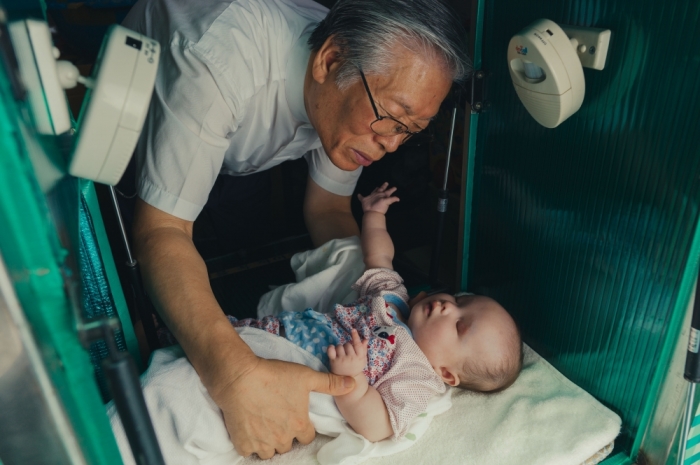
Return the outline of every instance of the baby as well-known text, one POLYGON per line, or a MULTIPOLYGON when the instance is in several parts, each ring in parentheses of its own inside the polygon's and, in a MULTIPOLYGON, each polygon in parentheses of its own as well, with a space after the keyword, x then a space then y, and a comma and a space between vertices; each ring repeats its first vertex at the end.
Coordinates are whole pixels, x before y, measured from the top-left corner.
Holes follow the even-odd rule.
POLYGON ((386 228, 385 214, 391 204, 400 200, 392 194, 397 190, 385 183, 366 197, 358 195, 364 211, 361 240, 366 271, 353 287, 359 294, 358 300, 348 305, 337 304, 332 314, 322 314, 309 309, 302 312, 283 312, 276 317, 240 320, 229 317, 234 326, 253 326, 284 337, 317 356, 333 373, 355 377, 356 387, 351 393, 335 398, 336 405, 347 422, 357 432, 372 442, 391 437, 398 439, 406 433, 412 420, 424 411, 430 399, 446 390, 446 384, 480 392, 491 392, 504 389, 515 381, 522 366, 522 345, 518 329, 507 311, 492 299, 484 296, 437 294, 428 296, 423 292, 410 300, 401 278, 393 269, 394 246, 386 228))

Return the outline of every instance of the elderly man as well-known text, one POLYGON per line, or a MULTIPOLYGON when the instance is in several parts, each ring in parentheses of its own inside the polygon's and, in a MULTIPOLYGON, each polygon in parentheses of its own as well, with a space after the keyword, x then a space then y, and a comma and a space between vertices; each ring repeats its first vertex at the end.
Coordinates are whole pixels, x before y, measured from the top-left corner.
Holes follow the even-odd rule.
POLYGON ((205 265, 192 243, 193 222, 204 206, 218 174, 240 176, 267 169, 287 160, 305 156, 309 167, 303 216, 314 244, 358 234, 358 227, 351 214, 350 197, 362 168, 392 152, 408 138, 426 128, 455 80, 463 79, 470 71, 470 63, 460 46, 464 36, 452 13, 438 0, 341 0, 329 11, 310 0, 140 0, 123 24, 158 40, 163 51, 150 113, 137 152, 137 203, 134 222, 135 251, 142 266, 145 282, 160 314, 183 347, 213 399, 221 409, 235 448, 243 455, 257 454, 264 459, 289 450, 294 439, 307 444, 315 435, 307 414, 310 390, 341 396, 355 386, 352 378, 319 373, 302 366, 257 358, 233 330, 212 293, 205 265))

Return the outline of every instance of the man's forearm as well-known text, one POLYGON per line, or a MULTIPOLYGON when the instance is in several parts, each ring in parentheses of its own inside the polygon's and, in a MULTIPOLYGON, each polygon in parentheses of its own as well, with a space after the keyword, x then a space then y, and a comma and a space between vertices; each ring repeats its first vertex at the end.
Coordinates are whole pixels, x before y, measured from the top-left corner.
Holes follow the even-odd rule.
POLYGON ((327 212, 329 213, 314 215, 305 214, 306 225, 311 237, 314 246, 317 247, 333 239, 355 236, 359 236, 360 232, 356 221, 350 212, 327 212))
MULTIPOLYGON (((241 362, 239 367, 233 367, 230 376, 235 377, 237 368, 243 373, 248 369, 247 358, 253 363, 255 357, 230 324, 220 308, 211 290, 205 264, 186 232, 173 228, 164 227, 151 230, 135 237, 135 250, 141 265, 144 283, 157 310, 179 342, 213 397, 218 389, 224 389, 224 386, 214 386, 210 381, 210 375, 218 360, 233 352, 241 362)), ((223 380, 224 384, 234 380, 223 380)))
POLYGON ((307 180, 307 184, 303 210, 305 223, 315 248, 330 240, 355 236, 359 236, 359 229, 357 223, 352 215, 350 197, 333 194, 322 188, 309 176, 307 180))
POLYGON ((376 442, 391 436, 393 431, 386 406, 378 391, 374 387, 369 386, 366 378, 362 372, 354 377, 356 381, 356 387, 350 394, 335 397, 335 401, 343 417, 356 432, 372 442, 376 442))

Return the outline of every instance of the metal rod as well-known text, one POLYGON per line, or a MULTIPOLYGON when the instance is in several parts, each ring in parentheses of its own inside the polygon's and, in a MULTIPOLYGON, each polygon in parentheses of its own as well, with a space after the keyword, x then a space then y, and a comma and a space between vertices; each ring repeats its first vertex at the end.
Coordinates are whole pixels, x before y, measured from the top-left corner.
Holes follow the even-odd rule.
POLYGON ((144 330, 148 346, 152 350, 156 350, 160 345, 158 340, 156 326, 153 320, 155 311, 143 288, 139 265, 132 255, 126 230, 114 187, 109 185, 109 189, 119 226, 122 239, 127 256, 127 261, 126 263, 129 274, 134 301, 135 312, 132 318, 141 320, 144 330))
POLYGON ((447 189, 449 170, 456 118, 457 108, 459 100, 458 98, 453 109, 449 139, 442 189, 438 190, 437 217, 436 229, 431 259, 429 274, 429 284, 434 288, 439 285, 438 279, 439 269, 439 257, 441 249, 445 215, 447 208, 449 196, 447 189))
POLYGON ((124 224, 115 190, 113 186, 108 186, 117 218, 122 238, 125 248, 128 262, 126 263, 130 266, 134 266, 135 262, 132 255, 126 230, 124 224))
POLYGON ((457 109, 457 105, 454 106, 452 113, 451 128, 450 133, 447 153, 447 157, 443 181, 443 185, 442 189, 445 190, 447 189, 447 186, 449 170, 453 140, 456 119, 457 109))

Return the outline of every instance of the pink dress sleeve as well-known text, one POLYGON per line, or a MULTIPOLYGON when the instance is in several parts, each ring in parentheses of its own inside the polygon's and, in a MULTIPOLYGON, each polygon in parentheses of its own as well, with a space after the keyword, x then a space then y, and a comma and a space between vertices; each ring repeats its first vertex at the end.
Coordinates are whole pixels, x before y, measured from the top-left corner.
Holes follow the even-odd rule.
POLYGON ((357 291, 360 297, 369 295, 373 297, 388 292, 396 295, 408 303, 409 297, 407 291, 399 274, 392 270, 385 268, 374 268, 365 271, 363 275, 359 278, 353 286, 353 290, 357 291))

